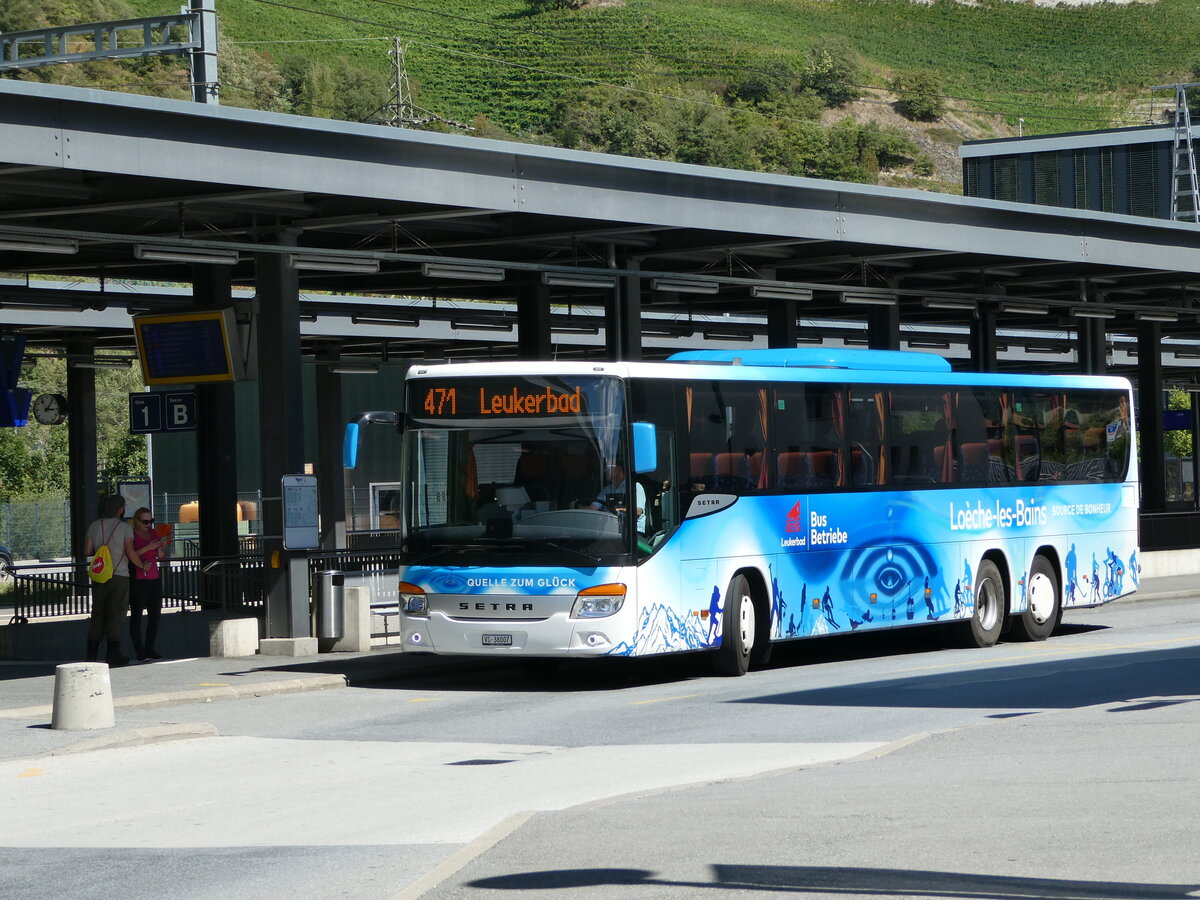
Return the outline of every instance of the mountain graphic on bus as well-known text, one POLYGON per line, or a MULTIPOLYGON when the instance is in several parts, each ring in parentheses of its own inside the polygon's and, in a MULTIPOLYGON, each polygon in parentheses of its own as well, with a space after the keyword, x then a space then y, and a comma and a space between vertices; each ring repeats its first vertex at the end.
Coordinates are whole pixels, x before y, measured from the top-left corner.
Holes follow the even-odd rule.
POLYGON ((608 655, 627 656, 661 653, 671 651, 703 649, 710 646, 707 621, 697 616, 682 616, 664 604, 656 604, 645 608, 636 634, 631 642, 623 642, 615 647, 608 655))

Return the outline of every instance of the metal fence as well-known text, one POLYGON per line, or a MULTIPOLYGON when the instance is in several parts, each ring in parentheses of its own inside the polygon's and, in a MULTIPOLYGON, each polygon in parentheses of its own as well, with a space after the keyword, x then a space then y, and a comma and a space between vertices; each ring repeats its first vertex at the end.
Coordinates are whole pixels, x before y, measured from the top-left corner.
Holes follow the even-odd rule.
MULTIPOLYGON (((263 614, 265 603, 264 561, 258 541, 245 541, 240 555, 227 557, 186 556, 161 562, 164 608, 201 608, 217 610, 225 617, 263 614)), ((91 612, 90 582, 84 564, 64 562, 19 565, 12 568, 12 589, 0 596, 0 604, 11 607, 9 624, 24 624, 33 619, 87 615, 91 612)), ((396 574, 400 560, 394 544, 390 549, 364 550, 347 549, 315 553, 309 556, 309 597, 313 595, 317 572, 332 570, 345 572, 348 584, 362 584, 371 587, 373 605, 390 605, 396 598, 396 574)))

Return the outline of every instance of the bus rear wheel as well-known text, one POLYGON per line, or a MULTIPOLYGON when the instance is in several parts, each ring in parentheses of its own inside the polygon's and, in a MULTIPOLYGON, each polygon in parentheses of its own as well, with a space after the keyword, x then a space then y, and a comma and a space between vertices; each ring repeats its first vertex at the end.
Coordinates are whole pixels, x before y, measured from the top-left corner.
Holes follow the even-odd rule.
POLYGON ((735 677, 744 675, 748 670, 756 639, 756 612, 748 581, 744 576, 738 575, 732 579, 725 593, 722 615, 722 643, 714 652, 713 663, 716 674, 735 677))
POLYGON ((1031 641, 1045 640, 1053 631, 1061 616, 1061 596, 1058 578, 1054 566, 1043 556, 1037 555, 1030 568, 1026 592, 1027 598, 1027 609, 1015 617, 1013 632, 1019 638, 1031 641))
POLYGON ((964 642, 969 646, 984 648, 994 646, 999 640, 1005 620, 1006 605, 1004 583, 1000 571, 992 561, 986 559, 981 562, 976 574, 974 592, 974 610, 970 620, 962 623, 964 642))

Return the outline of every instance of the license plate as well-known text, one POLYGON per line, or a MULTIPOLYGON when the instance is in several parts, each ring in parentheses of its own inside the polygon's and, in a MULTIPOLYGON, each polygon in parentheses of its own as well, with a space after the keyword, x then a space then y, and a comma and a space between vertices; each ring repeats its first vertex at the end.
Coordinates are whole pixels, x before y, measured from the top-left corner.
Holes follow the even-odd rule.
POLYGON ((512 646, 512 634, 482 634, 482 646, 512 646))

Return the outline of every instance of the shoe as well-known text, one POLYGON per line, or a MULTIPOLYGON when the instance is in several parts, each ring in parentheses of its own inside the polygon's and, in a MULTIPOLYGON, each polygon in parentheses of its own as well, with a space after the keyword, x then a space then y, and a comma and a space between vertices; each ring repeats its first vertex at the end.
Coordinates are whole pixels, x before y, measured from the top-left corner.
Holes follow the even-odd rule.
POLYGON ((137 662, 146 662, 151 658, 146 654, 142 654, 137 656, 137 662))
POLYGON ((159 653, 155 650, 151 649, 146 652, 142 659, 157 660, 162 660, 164 657, 159 653))

